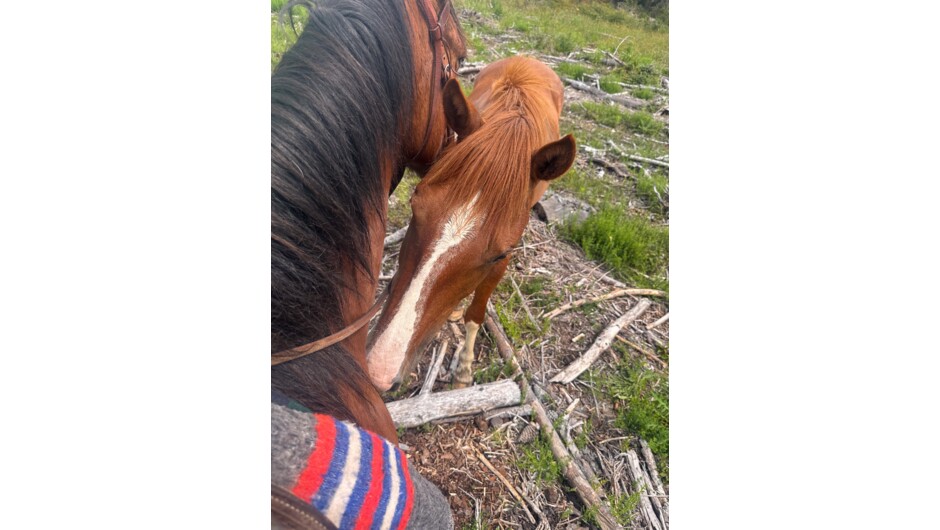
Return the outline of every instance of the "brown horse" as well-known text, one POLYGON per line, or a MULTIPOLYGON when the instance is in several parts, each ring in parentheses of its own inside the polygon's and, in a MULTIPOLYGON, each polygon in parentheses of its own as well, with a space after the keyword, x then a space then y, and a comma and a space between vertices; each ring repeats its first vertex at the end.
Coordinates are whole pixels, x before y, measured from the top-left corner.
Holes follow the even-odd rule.
POLYGON ((272 280, 272 390, 297 402, 311 410, 347 420, 397 443, 397 434, 384 403, 366 374, 366 329, 359 329, 340 342, 315 351, 301 346, 343 330, 362 317, 373 303, 382 255, 388 195, 398 183, 406 166, 422 171, 436 159, 449 133, 441 99, 443 82, 453 78, 467 47, 450 0, 318 0, 297 43, 285 54, 272 76, 272 280))
POLYGON ((475 337, 483 319, 487 300, 505 272, 511 248, 518 242, 528 221, 530 208, 538 201, 551 181, 570 169, 576 154, 575 142, 571 134, 559 139, 559 123, 564 89, 557 75, 548 67, 532 58, 514 57, 494 62, 480 72, 468 102, 464 97, 456 80, 448 82, 444 90, 445 115, 459 137, 458 143, 449 147, 418 186, 411 201, 413 215, 400 252, 398 269, 390 287, 390 296, 370 341, 368 357, 369 373, 378 389, 387 389, 400 380, 402 372, 410 369, 425 344, 443 324, 454 306, 471 293, 475 295, 465 315, 467 334, 456 373, 456 387, 472 383, 470 368, 475 337))

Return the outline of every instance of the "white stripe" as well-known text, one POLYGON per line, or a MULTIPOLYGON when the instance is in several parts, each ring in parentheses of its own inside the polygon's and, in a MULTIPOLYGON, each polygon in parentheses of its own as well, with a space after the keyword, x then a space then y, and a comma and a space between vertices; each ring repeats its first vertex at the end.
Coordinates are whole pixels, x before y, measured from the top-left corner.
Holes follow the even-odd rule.
POLYGON ((358 479, 361 453, 361 442, 359 430, 354 426, 344 423, 349 434, 346 458, 341 474, 342 479, 326 511, 326 517, 338 525, 348 504, 349 499, 358 479), (350 481, 348 477, 354 477, 350 481))
POLYGON ((395 447, 389 444, 389 451, 390 457, 388 463, 388 467, 385 471, 391 474, 391 487, 389 501, 386 505, 386 510, 382 521, 381 530, 390 530, 391 526, 398 504, 399 487, 398 460, 398 453, 395 447))
POLYGON ((408 346, 414 335, 416 325, 420 318, 419 304, 423 301, 421 294, 433 279, 432 272, 449 262, 454 254, 448 252, 473 235, 478 219, 471 217, 474 206, 480 196, 479 192, 470 202, 455 210, 444 226, 438 240, 434 243, 432 255, 425 260, 410 283, 394 316, 383 332, 375 341, 372 352, 387 355, 386 359, 369 358, 370 373, 375 383, 381 386, 385 382, 385 388, 389 387, 400 369, 407 351, 408 346))

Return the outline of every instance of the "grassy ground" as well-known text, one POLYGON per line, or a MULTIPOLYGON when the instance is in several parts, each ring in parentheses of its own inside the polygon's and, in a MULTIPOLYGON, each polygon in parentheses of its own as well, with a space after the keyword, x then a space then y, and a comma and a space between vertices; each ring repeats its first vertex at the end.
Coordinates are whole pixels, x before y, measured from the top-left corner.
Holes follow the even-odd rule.
MULTIPOLYGON (((606 2, 583 0, 454 0, 469 46, 468 64, 484 64, 515 54, 529 54, 549 64, 561 77, 582 81, 609 93, 643 100, 643 108, 631 109, 567 87, 560 132, 575 134, 580 149, 575 167, 551 185, 551 190, 582 201, 595 210, 585 221, 548 225, 533 220, 523 239, 534 248, 516 259, 492 298, 500 322, 522 357, 530 379, 545 388, 550 407, 559 410, 580 398, 582 419, 570 430, 573 444, 603 460, 643 438, 656 456, 660 475, 669 488, 668 322, 650 334, 644 327, 668 312, 668 299, 655 301, 654 307, 616 342, 605 356, 573 385, 559 389, 544 382, 588 347, 602 328, 633 304, 626 299, 587 304, 551 321, 542 316, 564 302, 601 294, 611 289, 597 279, 602 272, 629 285, 668 290, 669 228, 669 173, 667 167, 630 160, 630 155, 669 161, 668 96, 661 80, 669 76, 668 23, 606 2), (621 439, 621 448, 603 441, 621 439)), ((475 446, 523 492, 543 506, 553 527, 594 525, 596 514, 580 505, 565 483, 541 436, 525 444, 518 440, 527 423, 514 420, 500 428, 466 422, 413 429, 402 433, 402 441, 416 449, 409 456, 424 474, 449 495, 459 528, 533 528, 501 487, 492 483, 492 475, 460 447, 475 446)), ((639 493, 617 488, 617 479, 602 473, 598 485, 609 492, 608 503, 621 524, 635 528, 639 493)), ((484 331, 477 343, 474 379, 477 384, 507 377, 508 371, 484 331)), ((405 225, 410 217, 409 200, 418 178, 408 172, 389 200, 389 232, 405 225)), ((295 38, 290 28, 278 25, 275 15, 285 0, 272 0, 272 69, 295 38)), ((416 384, 402 385, 394 398, 408 397, 421 384, 426 358, 415 371, 416 384)), ((452 352, 462 337, 447 326, 431 346, 438 347, 445 336, 452 352)), ((395 267, 396 249, 387 250, 386 275, 395 267)), ((472 76, 460 77, 465 90, 472 88, 472 76)))

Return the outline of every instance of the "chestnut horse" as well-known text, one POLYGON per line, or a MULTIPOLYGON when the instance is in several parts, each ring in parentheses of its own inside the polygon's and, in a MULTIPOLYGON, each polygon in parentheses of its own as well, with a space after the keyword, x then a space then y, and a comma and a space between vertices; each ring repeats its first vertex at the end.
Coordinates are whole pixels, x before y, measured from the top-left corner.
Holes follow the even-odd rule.
POLYGON ((272 198, 271 286, 272 390, 314 411, 353 422, 396 443, 398 436, 383 400, 366 375, 366 329, 358 330, 340 342, 312 352, 298 347, 346 329, 373 305, 381 262, 388 198, 407 166, 422 171, 437 158, 448 132, 442 101, 442 84, 452 78, 466 54, 466 43, 449 0, 318 0, 298 41, 283 57, 272 76, 271 94, 272 198), (285 352, 308 353, 300 358, 280 356, 285 352))
POLYGON ((413 215, 399 255, 399 267, 390 287, 390 296, 369 342, 368 365, 372 381, 381 391, 390 388, 413 366, 418 354, 443 324, 453 308, 471 292, 475 295, 465 314, 466 339, 455 375, 455 386, 466 386, 472 382, 470 367, 476 335, 483 320, 487 300, 505 272, 511 248, 518 242, 527 224, 531 207, 540 199, 550 182, 570 169, 576 154, 575 142, 571 134, 559 139, 559 121, 563 99, 563 86, 557 75, 543 63, 527 57, 514 57, 495 62, 480 71, 468 102, 455 79, 444 87, 445 114, 458 136, 458 143, 449 147, 415 190, 411 203, 413 215))

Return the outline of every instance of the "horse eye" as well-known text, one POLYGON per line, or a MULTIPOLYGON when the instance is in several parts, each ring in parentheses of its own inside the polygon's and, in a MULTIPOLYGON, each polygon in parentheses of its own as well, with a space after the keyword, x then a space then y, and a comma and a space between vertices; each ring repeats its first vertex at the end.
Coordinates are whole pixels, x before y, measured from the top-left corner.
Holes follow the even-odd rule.
POLYGON ((496 263, 503 259, 507 256, 508 252, 504 252, 491 260, 491 263, 496 263))

